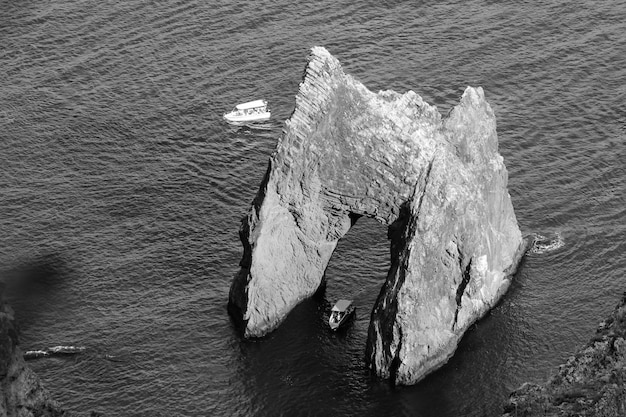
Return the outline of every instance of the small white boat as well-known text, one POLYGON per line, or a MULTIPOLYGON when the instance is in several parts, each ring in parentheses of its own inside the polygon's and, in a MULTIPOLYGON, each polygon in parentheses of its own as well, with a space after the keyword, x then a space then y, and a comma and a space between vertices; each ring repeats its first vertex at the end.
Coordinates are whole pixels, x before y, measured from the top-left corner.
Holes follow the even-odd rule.
POLYGON ((225 120, 231 123, 241 123, 254 122, 268 120, 271 116, 270 110, 267 107, 267 101, 263 100, 256 100, 237 105, 233 110, 223 115, 225 120))
POLYGON ((350 318, 355 312, 356 308, 352 304, 351 300, 342 299, 337 301, 335 305, 332 308, 331 313, 329 319, 329 325, 332 330, 336 330, 347 322, 350 318))

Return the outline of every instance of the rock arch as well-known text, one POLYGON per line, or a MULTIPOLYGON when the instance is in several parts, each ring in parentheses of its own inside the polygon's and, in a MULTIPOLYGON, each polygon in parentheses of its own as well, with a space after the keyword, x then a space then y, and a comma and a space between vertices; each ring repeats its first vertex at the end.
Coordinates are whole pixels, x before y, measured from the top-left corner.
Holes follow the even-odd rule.
POLYGON ((283 132, 248 216, 243 219, 240 234, 244 249, 241 267, 232 284, 229 299, 230 310, 244 321, 246 337, 260 337, 277 327, 295 305, 316 292, 338 240, 347 233, 355 216, 371 216, 389 227, 392 265, 371 315, 366 360, 375 373, 399 383, 414 383, 449 360, 465 330, 491 308, 505 292, 525 247, 507 190, 507 171, 498 150, 495 117, 480 88, 467 88, 459 103, 444 121, 437 110, 412 91, 402 94, 387 90, 375 94, 343 71, 339 62, 322 47, 314 47, 296 98, 296 106, 283 132))

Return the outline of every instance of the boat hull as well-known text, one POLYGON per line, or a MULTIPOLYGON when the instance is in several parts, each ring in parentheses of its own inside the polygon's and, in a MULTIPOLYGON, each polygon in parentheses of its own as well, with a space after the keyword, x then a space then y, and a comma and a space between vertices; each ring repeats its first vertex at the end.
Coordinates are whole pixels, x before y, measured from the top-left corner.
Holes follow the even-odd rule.
POLYGON ((250 115, 236 115, 228 113, 223 116, 226 121, 230 123, 248 123, 269 120, 271 116, 271 112, 262 113, 250 115))

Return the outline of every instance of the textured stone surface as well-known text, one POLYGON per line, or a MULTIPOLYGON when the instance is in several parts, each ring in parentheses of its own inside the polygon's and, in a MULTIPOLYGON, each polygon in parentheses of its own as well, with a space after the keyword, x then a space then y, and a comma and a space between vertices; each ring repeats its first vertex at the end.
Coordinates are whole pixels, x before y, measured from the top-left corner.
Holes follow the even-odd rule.
POLYGON ((296 100, 296 106, 271 157, 268 170, 240 232, 244 248, 241 269, 232 283, 229 303, 232 313, 243 320, 246 336, 262 336, 276 327, 296 304, 315 293, 338 241, 361 215, 372 217, 389 226, 392 266, 372 313, 366 359, 376 373, 400 383, 414 383, 448 360, 465 330, 499 301, 525 249, 507 190, 507 172, 498 150, 495 117, 480 88, 467 88, 460 102, 446 119, 412 90, 402 95, 392 91, 372 92, 343 71, 338 61, 322 48, 313 48, 296 100))
POLYGON ((19 349, 16 330, 12 311, 2 299, 2 289, 0 289, 0 417, 69 417, 70 414, 65 412, 56 401, 52 400, 48 392, 41 384, 40 380, 31 369, 27 367, 22 357, 22 353, 19 349))
POLYGON ((594 336, 586 346, 568 360, 548 382, 542 385, 526 383, 511 395, 505 409, 505 417, 556 416, 563 417, 568 416, 621 417, 626 416, 626 293, 618 305, 609 317, 599 325, 594 336))

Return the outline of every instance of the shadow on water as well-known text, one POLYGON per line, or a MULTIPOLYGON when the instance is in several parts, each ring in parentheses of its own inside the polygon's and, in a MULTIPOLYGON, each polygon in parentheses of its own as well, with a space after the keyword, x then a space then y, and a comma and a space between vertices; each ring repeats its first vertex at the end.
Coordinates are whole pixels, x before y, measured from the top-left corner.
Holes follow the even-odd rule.
POLYGON ((240 346, 243 360, 241 370, 243 380, 247 381, 245 388, 252 401, 253 412, 258 415, 297 415, 298 404, 307 404, 307 408, 318 406, 310 403, 317 398, 333 398, 337 396, 347 396, 351 390, 350 384, 342 384, 343 375, 352 373, 352 356, 356 353, 351 350, 356 333, 351 325, 337 333, 330 331, 326 322, 328 317, 329 303, 321 298, 311 298, 298 305, 289 315, 279 328, 262 339, 246 341, 242 340, 240 346), (309 395, 311 387, 315 387, 316 392, 323 395, 313 398, 309 395))
POLYGON ((1 279, 5 286, 5 295, 10 304, 15 311, 21 328, 27 328, 29 324, 37 321, 40 315, 46 315, 46 306, 55 302, 57 294, 61 291, 71 271, 62 254, 51 253, 37 256, 20 262, 16 265, 0 273, 1 279))
MULTIPOLYGON (((374 294, 380 283, 369 282, 370 290, 357 305, 357 317, 341 332, 331 332, 327 323, 329 312, 335 300, 333 290, 324 285, 317 295, 299 304, 276 330, 263 338, 254 340, 240 340, 241 358, 239 373, 252 409, 245 410, 256 415, 308 415, 301 406, 306 403, 306 410, 316 410, 315 415, 359 414, 368 416, 389 415, 432 417, 443 415, 491 415, 499 412, 508 392, 518 386, 518 380, 511 380, 507 373, 520 374, 519 364, 506 353, 516 349, 527 355, 533 355, 529 347, 538 342, 537 337, 530 332, 527 322, 519 317, 526 315, 515 302, 520 289, 524 285, 525 257, 519 267, 508 295, 483 318, 469 328, 461 340, 455 353, 445 365, 414 386, 396 386, 373 375, 365 364, 365 346, 374 294), (492 390, 491 402, 484 402, 483 390, 492 390), (484 368, 478 375, 474 369, 476 363, 482 363, 484 368), (458 397, 474 398, 459 405, 458 397)), ((354 281, 355 276, 341 276, 340 270, 330 269, 328 279, 337 281, 342 293, 363 284, 354 281)), ((338 249, 345 256, 352 248, 352 244, 338 249)), ((363 228, 371 232, 372 223, 366 223, 363 228)), ((350 274, 358 274, 363 272, 351 270, 350 274)))
MULTIPOLYGON (((492 351, 485 345, 492 344, 497 325, 489 316, 470 329, 460 344, 457 352, 446 365, 416 385, 406 387, 400 386, 394 387, 389 381, 376 378, 366 367, 364 359, 364 346, 357 321, 353 321, 345 328, 338 332, 332 332, 328 327, 327 322, 330 303, 322 299, 309 299, 297 306, 277 330, 261 339, 240 341, 242 359, 239 370, 241 380, 245 381, 246 396, 251 399, 251 413, 262 416, 281 415, 308 415, 302 407, 306 403, 306 410, 316 410, 316 415, 336 415, 358 411, 358 415, 407 415, 434 416, 457 413, 455 397, 466 391, 479 389, 479 385, 472 386, 467 379, 471 365, 482 350, 492 351)), ((369 311, 360 310, 357 314, 369 317, 369 311)))
POLYGON ((508 353, 516 349, 528 356, 533 356, 532 345, 537 342, 537 335, 532 334, 527 322, 521 318, 525 314, 516 302, 522 284, 517 280, 524 281, 526 258, 523 258, 507 295, 490 311, 467 330, 460 341, 455 352, 446 364, 413 386, 392 386, 386 381, 378 380, 369 384, 369 392, 377 402, 365 413, 372 416, 394 409, 393 415, 436 417, 444 415, 500 415, 504 402, 509 392, 518 387, 523 379, 516 379, 511 376, 521 373, 518 361, 508 353), (490 401, 486 402, 483 395, 486 390, 491 392, 490 401), (477 373, 475 367, 477 363, 483 364, 483 369, 477 373), (460 397, 469 398, 462 404, 457 403, 460 397))
POLYGON ((336 415, 342 411, 350 415, 358 408, 364 413, 368 404, 361 398, 367 390, 370 383, 379 384, 371 375, 364 364, 365 342, 372 307, 388 268, 388 242, 386 238, 386 228, 372 219, 357 223, 354 228, 339 244, 332 259, 351 259, 347 264, 331 261, 317 293, 294 308, 275 331, 260 339, 248 340, 239 339, 241 354, 239 373, 252 409, 245 410, 247 414, 264 415, 306 415, 313 410, 318 414, 336 415), (335 333, 329 328, 328 321, 331 308, 340 297, 354 299, 357 315, 335 333), (380 244, 372 245, 364 244, 364 236, 371 237, 380 244), (362 260, 373 257, 377 265, 374 269, 362 260))

